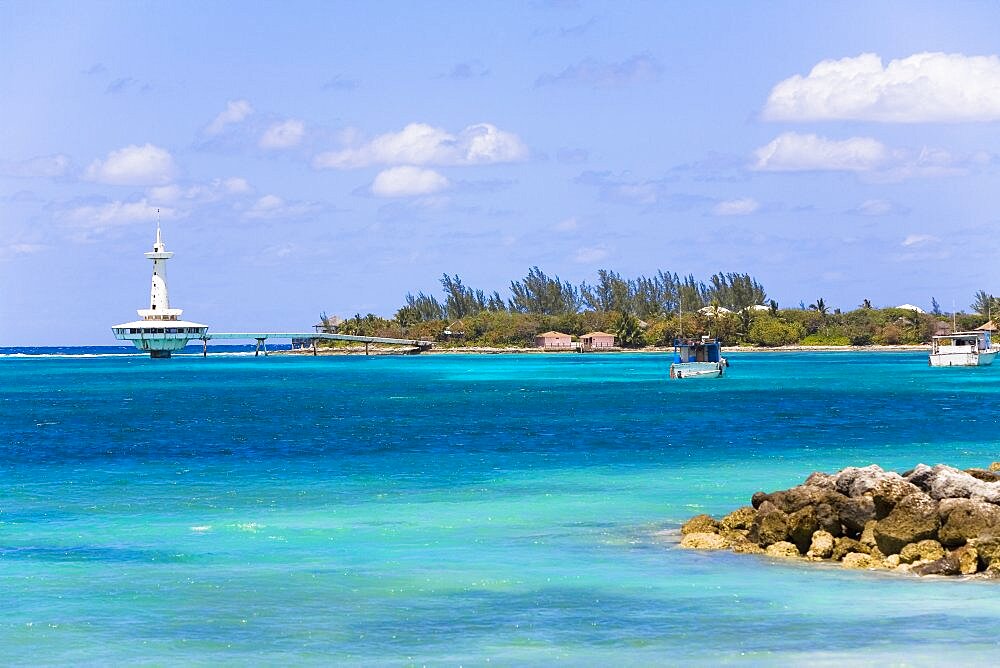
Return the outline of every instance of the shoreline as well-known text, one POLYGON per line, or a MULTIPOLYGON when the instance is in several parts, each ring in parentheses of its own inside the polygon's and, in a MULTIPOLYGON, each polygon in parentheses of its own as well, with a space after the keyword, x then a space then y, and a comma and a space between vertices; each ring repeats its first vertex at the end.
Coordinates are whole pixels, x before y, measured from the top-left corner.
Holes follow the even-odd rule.
MULTIPOLYGON (((877 353, 926 352, 930 350, 930 344, 917 345, 823 346, 793 345, 769 348, 757 347, 723 346, 723 353, 799 353, 822 352, 868 352, 877 353)), ((561 350, 547 350, 535 348, 474 346, 445 347, 419 351, 419 354, 431 355, 457 355, 462 354, 479 355, 532 354, 580 354, 575 349, 561 350)), ((637 349, 628 349, 618 348, 602 350, 590 350, 583 354, 641 354, 672 353, 673 347, 646 347, 637 349)), ((345 347, 317 348, 317 356, 344 355, 366 355, 364 346, 345 347)), ((370 346, 367 355, 405 355, 418 354, 415 349, 386 346, 370 346)), ((297 350, 270 350, 268 355, 313 355, 312 348, 297 350)))

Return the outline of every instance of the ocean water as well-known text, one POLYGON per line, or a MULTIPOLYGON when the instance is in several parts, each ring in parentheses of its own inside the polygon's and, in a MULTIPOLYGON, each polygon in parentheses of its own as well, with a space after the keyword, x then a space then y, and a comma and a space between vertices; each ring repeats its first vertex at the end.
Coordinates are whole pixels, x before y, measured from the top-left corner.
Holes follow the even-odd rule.
POLYGON ((762 557, 685 551, 657 534, 702 511, 720 515, 748 501, 753 492, 797 485, 811 472, 873 463, 903 471, 919 462, 981 467, 1000 459, 1000 369, 929 369, 922 353, 733 354, 726 379, 669 382, 666 356, 656 354, 366 357, 182 356, 160 361, 98 349, 7 351, 0 363, 0 664, 149 664, 580 665, 856 664, 937 665, 943 662, 992 662, 1000 645, 1000 583, 927 579, 772 561, 762 557))

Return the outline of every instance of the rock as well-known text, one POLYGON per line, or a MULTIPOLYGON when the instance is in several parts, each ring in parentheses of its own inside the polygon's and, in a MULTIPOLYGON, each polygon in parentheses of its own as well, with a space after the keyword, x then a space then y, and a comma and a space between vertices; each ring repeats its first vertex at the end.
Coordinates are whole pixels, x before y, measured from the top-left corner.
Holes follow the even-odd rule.
POLYGON ((720 524, 710 516, 706 514, 701 514, 692 518, 682 525, 681 530, 682 535, 693 533, 717 533, 720 524))
POLYGON ((722 518, 719 523, 720 531, 745 530, 749 531, 758 512, 752 507, 741 507, 722 518))
POLYGON ((766 555, 771 557, 788 558, 796 558, 801 556, 801 555, 797 547, 792 543, 785 541, 780 541, 766 547, 766 555))
POLYGON ((741 554, 763 554, 765 550, 747 538, 745 531, 741 530, 733 530, 731 531, 723 531, 719 534, 728 542, 731 549, 734 553, 741 554))
POLYGON ((751 527, 748 537, 752 542, 764 547, 785 540, 788 536, 788 516, 780 510, 773 510, 769 512, 758 512, 751 527))
POLYGON ((1000 472, 977 468, 972 468, 968 469, 965 469, 964 472, 979 480, 986 482, 1000 482, 1000 472))
POLYGON ((805 553, 809 548, 813 534, 820 528, 816 516, 815 506, 806 506, 789 515, 787 520, 788 532, 791 542, 795 543, 801 553, 805 553))
POLYGON ((814 472, 808 477, 804 483, 804 485, 812 487, 820 488, 831 491, 836 491, 836 477, 822 472, 814 472))
POLYGON ((860 543, 867 548, 866 553, 870 552, 870 550, 876 546, 876 543, 874 535, 874 529, 877 523, 877 521, 873 519, 866 523, 859 538, 860 543))
POLYGON ((978 554, 976 548, 966 545, 955 550, 951 553, 957 560, 959 564, 959 570, 962 575, 971 575, 976 573, 978 569, 978 554))
POLYGON ((835 537, 843 535, 843 528, 840 519, 839 512, 831 505, 827 503, 823 503, 815 506, 815 511, 817 524, 820 530, 826 531, 835 537))
POLYGON ((834 548, 834 536, 829 532, 822 530, 818 530, 813 534, 810 546, 806 556, 822 559, 827 559, 832 555, 834 548))
POLYGON ((1000 569, 1000 537, 989 535, 970 540, 968 544, 976 549, 980 567, 985 570, 996 564, 1000 569))
POLYGON ((900 566, 901 562, 900 555, 894 554, 886 557, 883 563, 885 568, 890 569, 894 569, 900 566))
POLYGON ((958 575, 960 572, 960 566, 958 558, 951 554, 948 554, 936 560, 916 565, 910 571, 920 576, 933 575, 958 575))
POLYGON ((882 519, 889 515, 895 506, 904 498, 910 495, 922 491, 917 486, 904 480, 898 473, 881 478, 867 493, 872 498, 875 510, 875 519, 882 519))
POLYGON ((934 499, 957 498, 979 498, 994 503, 1000 503, 1000 483, 984 482, 961 470, 940 464, 932 468, 920 463, 907 479, 919 487, 934 499))
POLYGON ((855 498, 845 496, 837 507, 839 520, 848 534, 855 537, 860 535, 868 521, 876 519, 874 502, 870 496, 863 495, 855 498))
POLYGON ((877 520, 873 528, 873 537, 879 549, 886 555, 898 553, 905 545, 936 536, 940 525, 937 502, 923 494, 915 493, 903 498, 884 519, 877 520))
POLYGON ((945 556, 945 551, 942 546, 938 541, 931 539, 926 539, 916 543, 912 543, 905 546, 899 552, 900 561, 904 563, 912 563, 918 561, 935 561, 945 556))
POLYGON ((944 499, 939 506, 939 514, 944 516, 943 524, 939 532, 939 540, 944 546, 955 547, 963 545, 970 539, 975 538, 984 533, 994 533, 995 529, 1000 529, 1000 507, 977 499, 944 499))
POLYGON ((729 543, 722 535, 712 532, 692 532, 684 535, 680 543, 680 547, 688 549, 707 550, 722 550, 729 547, 729 543))
POLYGON ((859 497, 871 491, 884 481, 894 482, 904 480, 898 473, 885 471, 876 465, 861 468, 855 467, 848 467, 834 475, 837 492, 850 497, 859 497))
POLYGON ((993 462, 989 465, 988 470, 992 472, 999 471, 1000 471, 1000 462, 993 462))
POLYGON ((872 564, 872 559, 870 555, 856 552, 851 552, 844 557, 842 563, 845 568, 860 569, 869 569, 872 564))
POLYGON ((861 553, 868 554, 871 548, 862 544, 857 540, 846 537, 835 538, 834 547, 830 558, 834 560, 842 560, 848 553, 861 553))

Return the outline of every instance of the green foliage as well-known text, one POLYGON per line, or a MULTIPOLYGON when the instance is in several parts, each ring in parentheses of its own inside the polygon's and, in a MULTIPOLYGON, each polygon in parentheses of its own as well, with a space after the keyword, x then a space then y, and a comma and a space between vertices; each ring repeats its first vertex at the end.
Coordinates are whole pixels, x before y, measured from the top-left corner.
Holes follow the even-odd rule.
POLYGON ((708 288, 708 297, 711 302, 716 302, 728 309, 737 312, 755 305, 763 304, 767 298, 764 288, 748 274, 729 273, 725 274, 720 272, 710 278, 708 288))
POLYGON ((782 346, 795 344, 804 337, 804 327, 798 322, 788 322, 779 317, 768 314, 763 314, 755 318, 746 336, 746 341, 752 344, 768 347, 782 346))
POLYGON ((825 333, 821 334, 817 333, 805 337, 801 342, 802 345, 821 346, 847 346, 852 345, 850 338, 842 334, 832 333, 825 333))
POLYGON ((642 330, 636 317, 628 312, 623 312, 618 314, 612 324, 612 332, 615 336, 617 345, 626 348, 633 348, 640 347, 645 344, 642 330))
POLYGON ((453 277, 444 274, 440 280, 445 294, 445 300, 444 309, 449 319, 460 319, 486 309, 487 305, 487 299, 483 290, 474 290, 464 285, 457 274, 453 277))
POLYGON ((528 276, 519 281, 512 281, 510 287, 512 297, 510 303, 511 310, 519 312, 548 315, 572 313, 578 312, 582 305, 579 289, 568 282, 561 281, 558 276, 550 278, 536 266, 529 270, 528 276))
POLYGON ((987 318, 991 318, 993 313, 999 313, 998 308, 1000 305, 1000 299, 993 296, 984 290, 980 290, 975 294, 973 303, 971 307, 973 311, 987 318))

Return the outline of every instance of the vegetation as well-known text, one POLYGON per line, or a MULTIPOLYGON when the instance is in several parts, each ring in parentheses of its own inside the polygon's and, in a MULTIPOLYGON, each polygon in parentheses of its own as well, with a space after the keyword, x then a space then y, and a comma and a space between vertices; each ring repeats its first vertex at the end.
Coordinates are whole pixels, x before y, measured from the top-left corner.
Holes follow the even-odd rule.
POLYGON ((324 330, 366 336, 430 339, 441 345, 507 347, 531 347, 537 334, 552 329, 578 337, 597 330, 614 334, 619 347, 670 346, 676 337, 707 334, 721 338, 725 344, 772 347, 797 344, 833 346, 918 344, 928 342, 933 334, 954 324, 964 330, 976 328, 1000 310, 1000 300, 983 289, 974 294, 971 314, 943 314, 935 298, 931 314, 896 308, 876 308, 866 297, 856 309, 841 313, 820 297, 808 304, 802 300, 798 308, 782 309, 775 300, 769 299, 763 286, 749 274, 717 273, 706 281, 661 270, 652 276, 625 277, 607 269, 599 270, 596 282, 574 285, 535 266, 522 279, 511 281, 508 296, 467 286, 458 275, 441 275, 441 296, 408 293, 391 320, 372 314, 354 316, 342 322, 320 315, 324 330))

